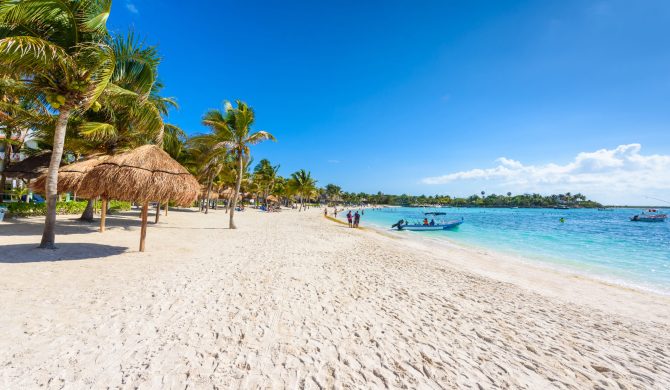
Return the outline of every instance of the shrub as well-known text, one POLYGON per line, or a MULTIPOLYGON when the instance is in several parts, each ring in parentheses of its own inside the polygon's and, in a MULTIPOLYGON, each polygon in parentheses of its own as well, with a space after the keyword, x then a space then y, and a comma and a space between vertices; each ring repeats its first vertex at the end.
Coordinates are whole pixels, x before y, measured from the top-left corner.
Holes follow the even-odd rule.
MULTIPOLYGON (((8 212, 9 216, 15 217, 46 216, 46 203, 30 203, 18 202, 16 203, 11 203, 7 204, 8 212)), ((85 201, 72 201, 68 202, 58 202, 56 208, 56 213, 60 215, 71 214, 81 214, 85 209, 87 202, 85 201)))
POLYGON ((131 203, 127 202, 111 200, 109 204, 108 212, 111 214, 116 213, 122 211, 126 211, 131 210, 131 203))

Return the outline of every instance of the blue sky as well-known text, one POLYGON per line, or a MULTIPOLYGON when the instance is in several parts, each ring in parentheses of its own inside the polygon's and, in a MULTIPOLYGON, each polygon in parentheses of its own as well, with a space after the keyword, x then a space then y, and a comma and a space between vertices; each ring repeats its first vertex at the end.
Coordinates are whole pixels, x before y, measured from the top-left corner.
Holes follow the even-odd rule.
POLYGON ((257 128, 273 132, 280 142, 254 148, 255 161, 264 157, 280 164, 282 175, 301 168, 310 169, 321 185, 333 182, 350 191, 468 195, 477 192, 582 192, 595 199, 612 203, 644 203, 645 195, 670 199, 670 22, 670 2, 661 0, 557 1, 267 1, 263 2, 115 0, 109 26, 113 31, 124 32, 131 28, 150 43, 158 45, 163 58, 160 73, 168 95, 176 97, 182 108, 168 119, 192 134, 206 131, 199 122, 208 109, 221 107, 223 100, 241 99, 256 108, 257 128))

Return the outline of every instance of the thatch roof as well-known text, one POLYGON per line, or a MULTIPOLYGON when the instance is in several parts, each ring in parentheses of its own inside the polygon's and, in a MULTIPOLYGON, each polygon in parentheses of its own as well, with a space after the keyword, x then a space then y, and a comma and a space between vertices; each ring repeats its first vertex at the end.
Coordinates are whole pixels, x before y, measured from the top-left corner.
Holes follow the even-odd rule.
MULTIPOLYGON (((204 185, 200 185, 200 197, 202 198, 206 198, 208 194, 208 186, 204 185)), ((212 189, 209 193, 209 199, 214 200, 219 198, 219 193, 212 189)))
MULTIPOLYGON (((81 196, 86 197, 85 194, 81 194, 79 190, 85 176, 89 172, 96 166, 111 157, 108 155, 102 155, 98 154, 65 166, 59 168, 57 191, 58 193, 73 192, 81 196)), ((35 182, 31 184, 31 188, 35 191, 41 193, 45 193, 46 181, 46 173, 38 178, 35 182)))
POLYGON ((37 178, 41 175, 46 173, 50 164, 51 152, 47 151, 27 158, 21 161, 9 165, 5 171, 6 177, 30 180, 37 178))
POLYGON ((275 203, 279 203, 279 199, 275 196, 274 195, 270 195, 265 199, 269 202, 275 203))
POLYGON ((227 198, 232 197, 234 193, 234 190, 231 188, 229 187, 220 192, 220 195, 227 198))
POLYGON ((85 177, 80 186, 80 192, 84 194, 118 200, 139 202, 158 201, 164 202, 169 200, 182 205, 188 205, 197 199, 200 189, 198 181, 182 166, 156 145, 145 145, 131 151, 113 156, 95 166, 85 177))

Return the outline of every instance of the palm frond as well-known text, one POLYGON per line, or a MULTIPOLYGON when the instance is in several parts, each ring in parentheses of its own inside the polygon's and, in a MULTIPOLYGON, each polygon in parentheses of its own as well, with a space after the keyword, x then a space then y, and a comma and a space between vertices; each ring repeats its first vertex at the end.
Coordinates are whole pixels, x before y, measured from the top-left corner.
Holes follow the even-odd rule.
POLYGON ((118 135, 117 129, 112 125, 107 123, 93 122, 86 122, 78 126, 78 133, 83 137, 89 140, 93 141, 102 142, 113 138, 118 135))
POLYGON ((50 73, 55 69, 59 69, 64 72, 74 69, 75 65, 72 57, 68 55, 64 49, 44 39, 31 36, 14 36, 0 39, 0 64, 9 67, 14 67, 25 73, 50 73))

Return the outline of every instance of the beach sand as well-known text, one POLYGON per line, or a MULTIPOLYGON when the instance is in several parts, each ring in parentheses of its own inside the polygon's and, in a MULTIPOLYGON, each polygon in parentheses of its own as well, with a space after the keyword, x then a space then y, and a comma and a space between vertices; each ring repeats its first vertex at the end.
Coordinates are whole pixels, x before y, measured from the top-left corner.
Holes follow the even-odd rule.
POLYGON ((0 223, 0 388, 190 388, 511 388, 635 388, 670 389, 670 300, 665 297, 535 268, 498 258, 491 252, 453 246, 442 248, 369 229, 351 229, 323 218, 318 208, 300 213, 291 209, 267 215, 251 209, 236 215, 239 230, 227 230, 227 215, 220 209, 205 215, 192 210, 172 211, 156 225, 149 225, 146 253, 138 253, 139 219, 136 211, 109 218, 106 234, 96 233, 96 225, 82 225, 71 217, 59 217, 58 251, 36 250, 43 220, 36 218, 0 223))

